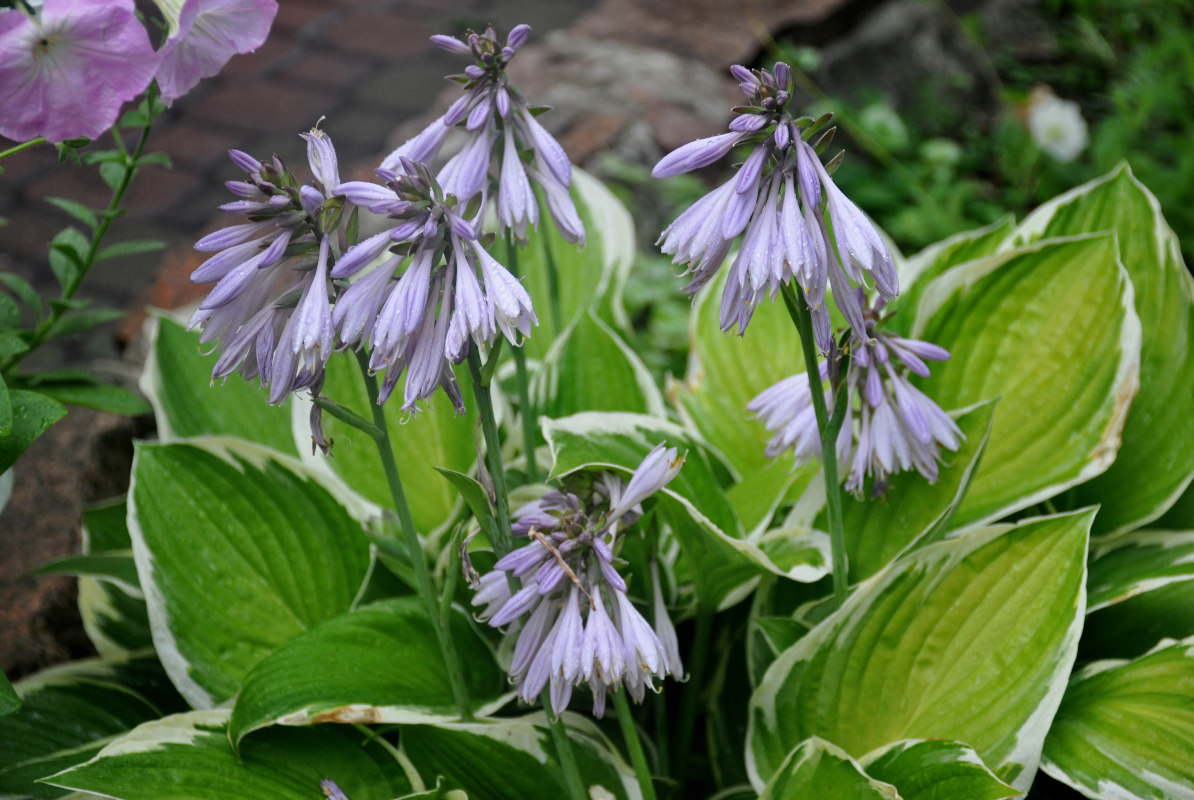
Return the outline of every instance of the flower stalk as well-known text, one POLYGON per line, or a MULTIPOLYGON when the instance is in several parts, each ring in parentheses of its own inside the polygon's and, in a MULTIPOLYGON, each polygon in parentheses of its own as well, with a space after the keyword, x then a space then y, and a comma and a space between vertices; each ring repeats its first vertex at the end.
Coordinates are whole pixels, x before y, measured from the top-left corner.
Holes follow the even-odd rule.
MULTIPOLYGON (((514 350, 513 355, 515 362, 522 422, 522 430, 526 463, 526 473, 528 482, 537 483, 540 479, 536 461, 536 433, 535 428, 536 416, 530 399, 529 382, 524 346, 525 338, 514 350)), ((518 255, 512 232, 508 230, 505 239, 507 247, 507 265, 511 273, 516 279, 520 278, 518 255)))
POLYGON ((644 800, 655 800, 656 797, 650 771, 629 704, 626 698, 626 692, 619 690, 612 693, 616 713, 621 732, 631 758, 644 800))

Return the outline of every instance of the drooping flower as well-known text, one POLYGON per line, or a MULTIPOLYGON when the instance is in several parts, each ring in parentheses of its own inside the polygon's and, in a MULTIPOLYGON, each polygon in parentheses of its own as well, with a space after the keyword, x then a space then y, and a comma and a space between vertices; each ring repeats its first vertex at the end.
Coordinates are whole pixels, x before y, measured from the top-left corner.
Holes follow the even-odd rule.
POLYGON ((332 318, 345 346, 371 346, 370 368, 386 372, 378 400, 384 403, 405 371, 404 409, 412 410, 441 385, 459 410, 464 409, 450 364, 463 361, 471 345, 486 349, 500 329, 513 345, 517 343, 516 331, 525 336, 537 322, 528 293, 514 277, 483 248, 473 223, 464 219, 425 166, 402 157, 399 172, 382 168, 377 171, 385 185, 354 181, 342 184, 334 190, 351 202, 392 218, 396 225, 349 248, 332 272, 333 279, 350 278, 387 251, 391 255, 349 287, 337 302, 332 318))
MULTIPOLYGON (((907 372, 926 379, 930 374, 926 361, 947 361, 949 353, 935 344, 875 330, 882 307, 881 301, 866 309, 866 338, 852 334, 850 349, 851 358, 845 378, 846 415, 834 447, 838 462, 843 465, 847 490, 860 494, 868 477, 873 478, 874 492, 880 493, 889 475, 914 468, 932 483, 937 478, 940 449, 956 450, 964 437, 957 425, 938 405, 908 382, 907 372)), ((765 453, 773 458, 791 447, 798 465, 821 456, 820 435, 812 403, 812 389, 807 372, 786 378, 758 395, 748 405, 773 435, 765 453)), ((834 400, 830 389, 824 386, 829 374, 829 362, 820 363, 817 387, 823 392, 831 414, 834 400)))
POLYGON ((213 381, 239 371, 247 380, 256 377, 270 389, 269 403, 280 404, 294 391, 309 389, 316 393, 322 385, 325 365, 336 343, 330 301, 333 292, 330 271, 332 237, 344 211, 345 201, 329 191, 340 183, 334 147, 327 134, 317 129, 301 135, 307 142, 309 163, 315 178, 311 184, 301 184, 277 156, 264 163, 240 151, 230 151, 231 160, 247 173, 246 179, 225 184, 239 199, 220 207, 226 212, 246 215, 250 221, 218 230, 196 242, 195 249, 216 253, 192 272, 192 282, 216 284, 190 320, 189 328, 200 328, 203 343, 219 340, 221 353, 213 371, 213 381))
POLYGON ((471 56, 474 60, 457 79, 463 84, 464 94, 445 113, 383 160, 382 168, 396 170, 402 158, 429 164, 442 146, 449 129, 462 123, 468 135, 464 147, 447 162, 437 177, 445 194, 454 194, 463 207, 478 193, 493 206, 500 227, 525 240, 528 227, 538 227, 539 205, 530 185, 534 182, 543 189, 551 216, 562 236, 570 242, 584 244, 585 230, 570 196, 571 166, 565 151, 537 120, 533 109, 509 82, 505 68, 530 35, 531 27, 524 24, 513 27, 503 46, 491 26, 479 34, 470 30, 463 40, 444 35, 432 36, 432 43, 451 53, 471 56))
POLYGON ((265 42, 278 9, 277 0, 154 0, 169 25, 169 37, 159 51, 161 62, 156 74, 163 101, 168 104, 189 92, 202 79, 216 75, 234 55, 252 52, 265 42))
POLYGON ((656 570, 652 564, 654 628, 635 607, 627 593, 627 584, 617 570, 621 531, 640 517, 642 501, 665 486, 678 473, 684 458, 662 444, 652 449, 627 482, 620 476, 605 472, 588 487, 586 502, 574 491, 552 490, 516 511, 513 534, 528 539, 528 544, 505 555, 475 585, 474 605, 483 607, 479 616, 514 640, 509 674, 519 697, 530 704, 549 685, 552 710, 558 714, 567 707, 574 688, 587 684, 593 693, 593 714, 602 716, 608 692, 624 688, 639 703, 655 680, 683 673, 675 633, 664 604, 656 570), (521 587, 512 593, 509 579, 514 578, 521 587))
POLYGON ((744 236, 723 290, 720 320, 722 330, 744 333, 756 306, 766 292, 773 300, 781 286, 794 280, 799 285, 813 313, 817 345, 828 353, 831 335, 828 309, 823 303, 828 286, 851 327, 864 332, 862 311, 849 287, 870 282, 888 300, 898 294, 898 282, 892 257, 871 222, 834 184, 817 151, 826 147, 834 129, 823 129, 829 118, 794 117, 787 106, 791 98, 791 70, 780 61, 772 71, 731 68, 750 101, 730 124, 730 132, 689 143, 665 156, 652 171, 655 178, 669 177, 714 163, 737 145, 753 145, 750 154, 735 176, 694 204, 663 231, 658 241, 663 253, 673 256, 673 264, 686 266, 692 277, 685 289, 691 295, 711 280, 729 253, 736 237, 744 236), (827 213, 833 234, 824 220, 827 213), (820 132, 814 143, 807 140, 820 132))
POLYGON ((136 16, 133 0, 46 0, 39 13, 33 16, 15 8, 0 12, 0 135, 20 141, 42 136, 54 143, 78 137, 97 138, 115 123, 124 103, 138 96, 150 84, 161 58, 154 52, 145 29, 136 16))

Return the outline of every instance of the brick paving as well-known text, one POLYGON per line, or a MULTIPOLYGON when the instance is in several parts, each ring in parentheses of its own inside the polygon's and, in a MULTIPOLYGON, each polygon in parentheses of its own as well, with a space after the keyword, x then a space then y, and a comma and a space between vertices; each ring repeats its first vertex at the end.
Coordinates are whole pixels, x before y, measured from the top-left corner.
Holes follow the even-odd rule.
MULTIPOLYGON (((232 146, 260 156, 277 153, 297 170, 305 165, 305 148, 297 135, 325 116, 322 126, 334 138, 345 174, 367 171, 385 151, 395 128, 422 112, 445 86, 443 75, 463 68, 463 61, 433 47, 427 37, 436 32, 459 33, 492 22, 502 33, 521 21, 532 22, 537 38, 578 18, 591 5, 583 0, 521 0, 499 3, 489 0, 282 0, 269 40, 254 53, 235 57, 218 76, 203 82, 168 110, 151 135, 150 148, 170 155, 174 170, 149 167, 138 176, 126 201, 130 212, 113 227, 107 242, 148 236, 168 242, 167 258, 160 253, 96 264, 80 296, 131 310, 168 296, 174 303, 195 297, 185 291, 150 289, 164 264, 187 263, 187 250, 202 233, 218 225, 216 206, 230 199, 222 183, 237 176, 225 153, 232 146)), ((59 165, 47 145, 5 160, 0 178, 0 213, 10 224, 0 228, 0 269, 15 271, 48 295, 56 291, 46 254, 50 238, 73 220, 39 199, 46 196, 66 196, 97 208, 106 205, 109 195, 94 168, 59 165)), ((73 364, 118 354, 113 338, 101 335, 89 339, 51 342, 40 360, 46 364, 73 364)))

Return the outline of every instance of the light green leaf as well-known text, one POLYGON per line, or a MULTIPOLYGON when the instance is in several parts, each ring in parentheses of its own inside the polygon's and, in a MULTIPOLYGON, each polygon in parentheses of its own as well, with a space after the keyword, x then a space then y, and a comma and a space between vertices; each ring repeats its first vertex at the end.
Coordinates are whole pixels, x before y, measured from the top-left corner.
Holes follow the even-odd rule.
POLYGON ((151 347, 140 382, 140 389, 153 406, 159 437, 164 441, 203 435, 233 436, 264 444, 287 454, 296 454, 297 450, 292 433, 289 410, 267 405, 268 395, 253 382, 245 381, 236 373, 220 384, 212 384, 211 372, 217 357, 210 346, 200 345, 198 333, 189 332, 168 317, 156 316, 149 321, 151 347))
POLYGON ((817 737, 810 737, 793 749, 779 766, 761 792, 759 800, 806 800, 810 798, 833 798, 837 800, 902 800, 894 786, 870 778, 860 765, 844 751, 829 742, 817 737))
POLYGON ((591 308, 574 320, 554 342, 531 379, 530 394, 537 413, 549 417, 561 417, 582 411, 623 411, 666 417, 662 396, 643 362, 608 325, 597 318, 591 308))
POLYGON ((747 744, 747 766, 753 785, 761 789, 793 747, 812 735, 838 742, 847 752, 865 754, 889 743, 909 738, 939 738, 969 742, 1000 779, 1023 791, 1031 783, 1049 724, 1058 706, 1075 657, 1083 619, 1086 542, 1093 511, 1087 510, 972 531, 908 554, 856 588, 845 604, 782 654, 767 671, 751 699, 747 744))
MULTIPOLYGON (((433 783, 438 776, 443 776, 445 788, 462 788, 471 800, 539 800, 558 800, 568 795, 547 724, 542 712, 515 719, 405 726, 402 730, 402 748, 427 783, 433 783)), ((591 797, 611 797, 629 800, 642 797, 634 775, 599 729, 587 718, 566 711, 562 718, 565 722, 580 776, 591 797)))
MULTIPOLYGON (((957 452, 941 451, 943 463, 937 483, 931 484, 917 472, 911 471, 892 476, 886 491, 881 497, 864 499, 843 492, 843 522, 851 583, 856 582, 872 575, 902 552, 938 540, 949 528, 950 521, 964 497, 988 442, 995 404, 992 400, 961 415, 956 420, 966 438, 957 452)), ((825 530, 829 527, 823 511, 816 527, 825 530)))
POLYGON ((320 780, 331 779, 353 800, 388 800, 411 791, 411 783, 393 757, 378 743, 364 743, 362 735, 342 725, 268 730, 245 744, 239 756, 232 751, 225 731, 228 709, 213 709, 179 714, 144 724, 109 744, 90 760, 48 778, 51 784, 128 800, 307 800, 320 798, 320 780))
POLYGON ((118 667, 94 661, 84 661, 43 671, 18 682, 15 688, 22 702, 19 712, 0 717, 0 796, 55 798, 66 794, 63 790, 35 783, 39 779, 88 759, 113 737, 161 714, 160 708, 136 691, 121 684, 118 667))
MULTIPOLYGON (((247 734, 271 724, 300 725, 324 722, 397 723, 459 719, 459 715, 435 634, 421 599, 411 597, 381 602, 325 621, 293 639, 260 662, 247 676, 230 720, 229 736, 238 748, 247 734)), ((452 634, 474 712, 495 704, 504 688, 504 678, 486 644, 472 631, 466 613, 455 609, 452 618, 452 634)))
MULTIPOLYGON (((541 359, 564 329, 588 308, 595 305, 601 318, 625 329, 630 327, 621 303, 621 290, 634 258, 635 240, 633 222, 626 208, 600 181, 582 170, 574 168, 571 192, 578 212, 586 230, 587 243, 583 248, 565 241, 558 233, 545 206, 541 205, 541 221, 537 231, 528 231, 527 245, 518 249, 517 268, 532 299, 539 322, 524 346, 529 359, 541 359)), ((502 263, 513 266, 509 256, 502 263)))
POLYGON ((741 482, 729 491, 730 500, 748 531, 766 523, 780 501, 798 497, 816 474, 819 466, 811 464, 794 469, 788 454, 772 460, 764 454, 769 435, 763 425, 746 410, 746 405, 758 394, 789 375, 805 371, 798 335, 782 304, 761 303, 753 316, 747 336, 724 335, 719 326, 719 305, 727 271, 723 271, 696 295, 689 321, 689 363, 684 381, 670 381, 667 392, 686 426, 695 431, 726 460, 741 482))
POLYGON ((1194 639, 1177 642, 1166 640, 1149 653, 1133 661, 1099 661, 1074 674, 1045 744, 1043 768, 1048 774, 1096 800, 1178 800, 1194 798, 1194 639))
POLYGON ((1148 530, 1136 530, 1092 542, 1092 555, 1088 585, 1088 613, 1093 612, 1171 583, 1194 580, 1194 531, 1183 532, 1148 530))
MULTIPOLYGON (((435 469, 440 466, 468 474, 476 460, 477 411, 467 373, 461 368, 457 373, 467 413, 458 417, 449 399, 438 391, 421 411, 413 415, 401 409, 400 393, 383 407, 400 476, 416 527, 424 535, 443 529, 458 508, 458 494, 435 469)), ((324 433, 333 440, 332 458, 303 449, 301 457, 308 468, 333 475, 370 501, 389 509, 393 503, 374 439, 359 430, 324 413, 324 433)), ((323 395, 370 421, 372 410, 358 364, 351 354, 338 354, 329 359, 323 395)), ((309 436, 309 403, 305 400, 294 404, 292 424, 296 442, 309 436)))
POLYGON ((1132 285, 1119 261, 1114 236, 1100 235, 1047 240, 956 267, 931 282, 919 306, 914 336, 938 344, 951 352, 951 360, 934 366, 932 378, 919 382, 925 393, 947 410, 999 397, 990 438, 981 464, 955 518, 958 525, 993 519, 1042 501, 1105 470, 1115 458, 1123 423, 1138 383, 1140 324, 1132 302, 1132 285))
POLYGON ((885 747, 861 759, 862 766, 872 778, 894 785, 903 800, 1002 800, 1023 794, 996 778, 972 747, 961 743, 939 740, 904 740, 885 747))
POLYGON ((350 496, 337 496, 297 463, 264 448, 235 440, 198 440, 188 443, 164 444, 139 443, 135 453, 129 503, 129 527, 141 585, 146 595, 155 646, 173 682, 194 707, 208 707, 230 698, 255 664, 300 632, 350 609, 371 568, 370 550, 359 520, 370 515, 370 508, 350 496))
POLYGON ((1010 214, 989 225, 973 230, 961 232, 929 246, 901 263, 898 263, 900 295, 895 302, 897 308, 906 312, 894 314, 886 324, 889 330, 904 335, 909 334, 915 319, 915 312, 927 286, 936 278, 955 266, 994 254, 1015 230, 1015 217, 1010 214))
POLYGON ((42 394, 23 390, 13 390, 8 393, 12 409, 12 427, 10 435, 0 438, 0 472, 7 471, 25 450, 53 424, 65 416, 66 410, 60 403, 42 394))
MULTIPOLYGON (((1015 242, 1110 229, 1117 233, 1122 262, 1133 284, 1135 308, 1144 325, 1140 367, 1140 391, 1128 414, 1116 463, 1102 475, 1077 489, 1074 503, 1102 505, 1095 527, 1096 533, 1132 529, 1156 518, 1170 506, 1194 477, 1194 414, 1190 413, 1190 388, 1194 383, 1194 282, 1183 261, 1176 236, 1165 221, 1156 197, 1135 178, 1126 162, 1105 176, 1050 201, 1027 217, 1017 231, 1015 242)), ((1066 378, 1078 379, 1071 369, 1066 378)))

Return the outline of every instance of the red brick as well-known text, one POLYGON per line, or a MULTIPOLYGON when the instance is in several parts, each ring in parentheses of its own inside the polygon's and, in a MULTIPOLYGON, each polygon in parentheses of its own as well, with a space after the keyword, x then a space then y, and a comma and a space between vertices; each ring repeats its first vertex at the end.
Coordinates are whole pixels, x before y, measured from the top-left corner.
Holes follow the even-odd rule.
POLYGON ((244 77, 268 73, 285 60, 297 54, 298 48, 296 40, 285 31, 273 30, 261 47, 250 53, 234 56, 221 70, 220 75, 223 79, 244 77))
POLYGON ((279 11, 274 21, 272 32, 283 31, 297 33, 302 33, 314 24, 325 20, 336 13, 335 4, 318 0, 284 0, 280 5, 279 11))
POLYGON ((209 121, 215 125, 264 133, 292 130, 296 132, 307 129, 322 115, 331 113, 342 101, 332 91, 283 85, 268 81, 232 82, 211 88, 190 110, 197 119, 209 121))
POLYGON ((164 216, 171 207, 185 200, 187 196, 201 188, 203 184, 199 177, 187 170, 169 170, 163 167, 151 165, 140 170, 129 189, 125 199, 125 206, 128 210, 127 218, 143 220, 149 218, 164 216))
POLYGON ((275 76, 276 81, 290 85, 310 85, 332 88, 342 88, 351 85, 360 80, 377 67, 377 62, 369 59, 341 54, 332 55, 325 52, 313 52, 293 60, 280 69, 275 76))
POLYGON ((173 160, 176 170, 184 170, 194 165, 207 167, 227 161, 227 150, 242 144, 243 136, 184 118, 153 134, 149 142, 150 149, 165 152, 173 160))
POLYGON ((352 10, 330 26, 321 37, 331 45, 346 52, 372 56, 383 59, 391 59, 431 52, 434 48, 428 38, 438 31, 429 27, 414 14, 374 7, 352 10))

